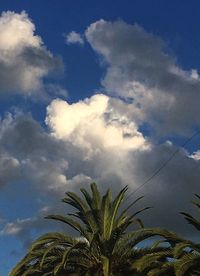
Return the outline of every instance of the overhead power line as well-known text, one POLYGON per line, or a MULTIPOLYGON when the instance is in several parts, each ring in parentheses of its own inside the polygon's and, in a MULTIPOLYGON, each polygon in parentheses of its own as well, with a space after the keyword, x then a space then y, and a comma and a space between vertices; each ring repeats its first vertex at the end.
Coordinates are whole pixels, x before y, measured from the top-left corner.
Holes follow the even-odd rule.
POLYGON ((144 186, 149 183, 152 179, 158 175, 163 168, 164 170, 164 168, 176 155, 180 150, 180 148, 181 146, 181 148, 185 146, 195 137, 200 134, 200 130, 196 132, 184 142, 179 148, 175 150, 165 162, 157 169, 140 185, 132 192, 129 195, 126 199, 127 200, 131 197, 139 190, 144 186))

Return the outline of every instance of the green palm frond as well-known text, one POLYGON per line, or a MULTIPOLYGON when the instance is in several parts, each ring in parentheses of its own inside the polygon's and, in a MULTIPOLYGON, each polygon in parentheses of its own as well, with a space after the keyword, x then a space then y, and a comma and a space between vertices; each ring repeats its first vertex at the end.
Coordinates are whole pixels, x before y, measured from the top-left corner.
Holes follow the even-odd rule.
POLYGON ((180 212, 180 214, 184 215, 184 217, 188 222, 190 224, 198 230, 200 231, 200 221, 199 221, 193 217, 193 216, 188 213, 184 212, 180 212))
POLYGON ((195 270, 198 271, 198 274, 193 274, 196 275, 200 275, 200 255, 197 255, 193 253, 186 253, 182 258, 175 263, 175 266, 176 276, 182 276, 189 275, 189 272, 191 272, 195 270))
POLYGON ((136 269, 138 270, 136 271, 142 272, 146 274, 153 269, 159 267, 161 268, 163 264, 163 262, 167 259, 165 258, 172 257, 173 255, 172 250, 166 249, 165 250, 157 252, 149 253, 147 253, 143 256, 134 262, 132 267, 136 269))
POLYGON ((66 223, 67 224, 73 228, 75 230, 79 232, 82 236, 86 237, 86 239, 89 239, 89 234, 80 223, 75 220, 72 219, 72 218, 60 215, 51 215, 44 217, 47 219, 51 219, 66 223))
MULTIPOLYGON (((190 214, 186 212, 179 212, 183 215, 187 222, 197 229, 199 232, 200 230, 200 220, 197 219, 190 214)), ((192 201, 192 203, 196 208, 197 206, 198 211, 200 211, 200 203, 196 202, 197 201, 192 201)), ((200 196, 198 194, 194 194, 197 199, 200 200, 200 196)))
POLYGON ((147 276, 175 276, 174 265, 174 263, 172 262, 165 262, 159 266, 155 268, 150 270, 147 274, 147 276))

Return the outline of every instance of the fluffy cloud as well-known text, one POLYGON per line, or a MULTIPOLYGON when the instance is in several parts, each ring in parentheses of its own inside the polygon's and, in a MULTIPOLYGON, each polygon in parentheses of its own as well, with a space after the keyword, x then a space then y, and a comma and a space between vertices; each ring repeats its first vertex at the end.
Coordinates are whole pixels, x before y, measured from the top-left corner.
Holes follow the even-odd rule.
POLYGON ((61 66, 61 61, 53 56, 44 46, 41 38, 35 34, 35 27, 33 23, 25 12, 17 13, 7 11, 9 12, 3 12, 0 17, 0 94, 6 95, 9 92, 20 94, 26 96, 39 94, 39 89, 43 90, 43 84, 42 79, 57 67, 61 66))
POLYGON ((168 54, 164 42, 152 34, 147 32, 141 27, 137 25, 130 25, 122 21, 110 22, 99 20, 88 27, 85 33, 88 41, 96 52, 100 54, 107 66, 107 71, 105 77, 102 81, 102 84, 108 93, 115 94, 127 98, 132 98, 133 102, 133 107, 140 116, 140 120, 145 121, 152 125, 158 133, 163 134, 177 133, 177 132, 185 134, 195 125, 199 125, 200 113, 199 105, 200 97, 200 82, 197 70, 186 71, 176 64, 175 59, 168 54))
POLYGON ((84 44, 84 40, 82 36, 78 33, 74 31, 70 32, 68 35, 67 33, 65 40, 66 38, 66 43, 69 44, 78 44, 82 45, 84 44))
POLYGON ((92 97, 71 105, 65 101, 57 99, 52 102, 47 108, 47 115, 46 122, 52 130, 52 132, 56 138, 69 141, 75 145, 88 150, 88 154, 96 152, 101 149, 117 150, 122 152, 128 150, 143 150, 149 148, 142 134, 138 131, 134 121, 130 121, 128 117, 122 116, 108 104, 110 98, 102 94, 97 94, 92 97))
POLYGON ((198 161, 199 159, 200 161, 200 150, 195 151, 197 152, 192 153, 189 157, 193 158, 193 159, 198 161))

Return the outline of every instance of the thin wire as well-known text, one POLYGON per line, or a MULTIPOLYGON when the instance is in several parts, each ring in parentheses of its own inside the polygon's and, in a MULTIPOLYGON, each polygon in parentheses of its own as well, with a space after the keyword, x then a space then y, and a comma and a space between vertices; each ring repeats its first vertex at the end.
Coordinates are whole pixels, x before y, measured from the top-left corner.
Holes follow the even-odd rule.
MULTIPOLYGON (((157 176, 162 169, 171 161, 180 150, 180 148, 179 148, 175 150, 172 154, 158 169, 148 178, 139 186, 132 192, 130 194, 126 199, 127 200, 132 196, 139 190, 148 183, 156 176, 157 176)), ((193 138, 200 134, 200 130, 199 130, 186 140, 181 146, 181 148, 188 144, 193 138)))

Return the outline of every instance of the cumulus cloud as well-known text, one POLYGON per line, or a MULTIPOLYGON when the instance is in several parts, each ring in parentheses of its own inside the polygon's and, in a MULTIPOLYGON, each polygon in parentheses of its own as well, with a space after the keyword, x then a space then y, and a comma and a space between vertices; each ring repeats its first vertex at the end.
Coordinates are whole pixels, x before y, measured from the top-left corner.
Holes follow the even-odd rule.
POLYGON ((198 161, 199 159, 200 161, 200 150, 198 150, 194 152, 190 155, 189 156, 190 158, 194 158, 193 159, 198 161))
POLYGON ((0 95, 6 95, 9 93, 21 94, 25 96, 36 95, 43 89, 43 83, 42 79, 55 69, 61 66, 61 62, 60 59, 54 57, 44 46, 41 38, 35 34, 35 26, 28 16, 25 12, 18 13, 7 11, 9 12, 3 12, 0 17, 0 95))
POLYGON ((134 121, 130 121, 128 117, 122 116, 108 104, 110 98, 102 94, 97 94, 89 98, 85 99, 84 101, 80 101, 71 105, 65 101, 57 99, 52 102, 47 108, 47 115, 46 122, 52 130, 53 135, 59 139, 61 139, 69 141, 75 145, 88 150, 88 154, 96 152, 103 148, 113 150, 118 150, 122 152, 128 150, 143 150, 148 148, 148 145, 143 136, 137 129, 134 121))
POLYGON ((108 93, 114 94, 126 98, 132 98, 133 102, 133 107, 140 116, 140 120, 148 122, 160 134, 180 133, 185 134, 195 125, 199 125, 200 113, 199 105, 200 95, 200 82, 197 70, 188 71, 184 70, 177 64, 175 59, 168 54, 165 43, 153 34, 147 32, 137 24, 133 25, 128 24, 122 21, 109 22, 104 20, 99 20, 88 27, 85 33, 88 41, 96 52, 101 55, 107 67, 106 75, 102 81, 102 84, 108 93))
POLYGON ((84 40, 82 36, 80 36, 82 35, 74 31, 73 31, 71 32, 70 33, 66 35, 65 39, 67 44, 78 44, 82 45, 84 44, 84 40))

